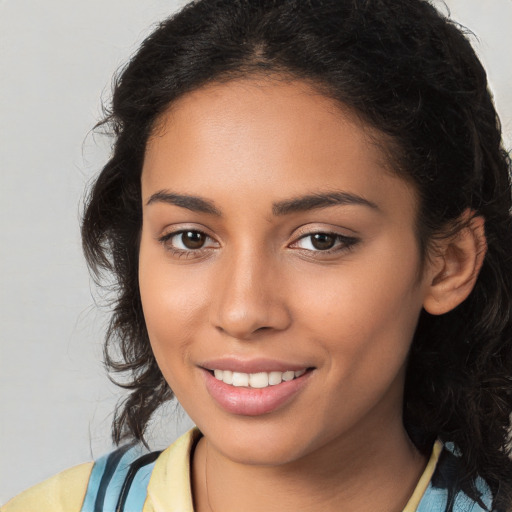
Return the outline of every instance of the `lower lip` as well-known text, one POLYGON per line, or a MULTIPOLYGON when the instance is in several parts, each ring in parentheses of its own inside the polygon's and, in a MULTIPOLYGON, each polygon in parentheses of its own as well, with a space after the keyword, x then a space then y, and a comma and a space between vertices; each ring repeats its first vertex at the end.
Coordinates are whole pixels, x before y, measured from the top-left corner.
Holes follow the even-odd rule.
POLYGON ((303 375, 290 381, 264 388, 236 387, 225 383, 215 378, 209 371, 201 369, 205 380, 207 390, 213 399, 226 411, 233 414, 249 416, 256 416, 270 413, 290 401, 304 386, 308 382, 312 372, 308 371, 303 375))

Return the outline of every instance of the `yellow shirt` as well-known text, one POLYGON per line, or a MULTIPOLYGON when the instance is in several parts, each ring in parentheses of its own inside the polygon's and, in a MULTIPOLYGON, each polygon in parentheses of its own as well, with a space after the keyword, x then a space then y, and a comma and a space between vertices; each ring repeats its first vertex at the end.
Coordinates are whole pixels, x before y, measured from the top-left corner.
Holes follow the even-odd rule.
MULTIPOLYGON (((182 436, 158 456, 149 481, 146 500, 142 512, 194 512, 190 479, 190 457, 192 449, 202 434, 194 428, 182 436)), ((80 512, 87 489, 89 479, 94 463, 91 462, 77 466, 61 473, 35 486, 19 495, 0 508, 0 512, 80 512)), ((403 512, 415 512, 427 488, 435 469, 442 447, 441 442, 436 442, 429 461, 419 481, 415 490, 403 512)))

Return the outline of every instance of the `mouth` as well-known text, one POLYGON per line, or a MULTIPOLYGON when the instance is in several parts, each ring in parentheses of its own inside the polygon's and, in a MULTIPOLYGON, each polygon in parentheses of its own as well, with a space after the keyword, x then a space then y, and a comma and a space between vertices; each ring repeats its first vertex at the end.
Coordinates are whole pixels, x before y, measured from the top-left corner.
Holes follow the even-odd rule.
POLYGON ((307 388, 315 369, 314 367, 297 367, 289 369, 279 363, 280 369, 266 367, 269 371, 260 371, 264 369, 263 364, 253 364, 247 366, 256 366, 252 372, 235 371, 243 368, 232 369, 228 368, 235 366, 224 362, 218 365, 224 367, 219 369, 215 363, 209 367, 201 367, 206 388, 209 394, 217 404, 228 413, 244 416, 256 416, 269 414, 281 408, 291 402, 307 388))
POLYGON ((234 387, 244 387, 260 389, 278 385, 284 382, 289 382, 295 379, 299 378, 313 368, 305 368, 298 370, 274 371, 267 372, 246 373, 229 370, 213 369, 215 370, 207 370, 218 380, 234 387))

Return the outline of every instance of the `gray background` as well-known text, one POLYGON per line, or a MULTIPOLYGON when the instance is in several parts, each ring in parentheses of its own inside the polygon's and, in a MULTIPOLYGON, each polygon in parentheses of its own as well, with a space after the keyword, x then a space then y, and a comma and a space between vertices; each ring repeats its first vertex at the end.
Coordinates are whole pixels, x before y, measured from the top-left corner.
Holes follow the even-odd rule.
MULTIPOLYGON (((107 379, 101 363, 101 348, 107 313, 95 305, 96 292, 90 282, 80 250, 78 220, 84 187, 108 156, 109 142, 89 132, 101 115, 101 98, 108 100, 112 73, 132 54, 153 25, 185 2, 157 0, 0 0, 0 429, 0 504, 21 490, 65 468, 98 456, 111 448, 109 434, 112 409, 121 394, 107 379)), ((474 31, 480 38, 474 43, 487 68, 504 128, 508 148, 512 147, 512 67, 508 48, 512 47, 512 0, 447 0, 453 17, 474 31)), ((171 406, 154 422, 150 438, 155 447, 167 444, 190 424, 185 417, 178 422, 171 406)))

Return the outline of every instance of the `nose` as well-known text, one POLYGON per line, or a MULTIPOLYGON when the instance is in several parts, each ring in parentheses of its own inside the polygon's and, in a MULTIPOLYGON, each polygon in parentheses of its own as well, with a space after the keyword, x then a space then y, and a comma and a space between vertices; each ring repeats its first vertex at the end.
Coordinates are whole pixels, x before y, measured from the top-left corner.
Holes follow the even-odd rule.
POLYGON ((242 340, 249 340, 254 339, 264 332, 279 331, 287 329, 291 322, 291 315, 287 305, 285 289, 282 276, 277 265, 272 263, 268 258, 249 249, 243 253, 234 254, 229 260, 224 261, 216 276, 215 285, 217 290, 212 309, 212 316, 211 320, 216 329, 234 338, 242 340))

